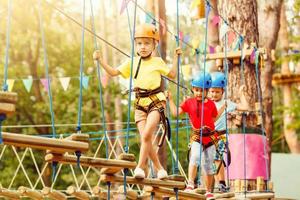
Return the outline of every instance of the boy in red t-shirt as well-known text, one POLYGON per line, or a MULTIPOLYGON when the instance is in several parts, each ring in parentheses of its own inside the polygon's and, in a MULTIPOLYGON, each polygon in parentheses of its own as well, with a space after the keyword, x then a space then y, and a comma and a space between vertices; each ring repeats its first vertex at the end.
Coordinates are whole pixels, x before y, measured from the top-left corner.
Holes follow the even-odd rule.
MULTIPOLYGON (((188 184, 186 190, 187 191, 194 189, 194 181, 196 177, 197 171, 197 167, 200 163, 200 148, 203 148, 201 162, 205 173, 204 177, 207 191, 206 196, 209 200, 214 196, 210 193, 212 188, 213 178, 215 172, 214 163, 214 159, 216 152, 215 145, 207 145, 211 142, 211 138, 207 135, 210 130, 215 130, 214 122, 217 115, 217 110, 214 102, 207 98, 208 90, 211 86, 211 78, 210 74, 206 73, 201 73, 193 79, 191 84, 194 97, 186 99, 180 106, 178 109, 178 115, 186 112, 189 116, 193 131, 191 138, 191 145, 190 160, 188 172, 188 184), (201 128, 202 130, 202 140, 200 144, 200 138, 201 128)), ((167 96, 169 97, 170 107, 171 113, 175 116, 177 116, 177 110, 175 105, 172 99, 172 95, 169 93, 167 96)))

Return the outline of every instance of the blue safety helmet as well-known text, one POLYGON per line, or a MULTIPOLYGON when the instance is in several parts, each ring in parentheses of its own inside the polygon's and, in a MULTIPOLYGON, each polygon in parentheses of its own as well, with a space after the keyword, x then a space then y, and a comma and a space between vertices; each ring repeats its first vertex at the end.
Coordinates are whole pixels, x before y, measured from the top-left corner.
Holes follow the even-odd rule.
POLYGON ((212 80, 212 84, 211 87, 214 88, 225 88, 226 84, 226 78, 224 74, 225 73, 219 72, 215 72, 211 73, 212 80))
POLYGON ((205 89, 209 89, 211 86, 212 82, 211 75, 209 73, 205 73, 205 75, 202 71, 202 73, 197 74, 193 79, 191 83, 192 87, 196 87, 205 89))

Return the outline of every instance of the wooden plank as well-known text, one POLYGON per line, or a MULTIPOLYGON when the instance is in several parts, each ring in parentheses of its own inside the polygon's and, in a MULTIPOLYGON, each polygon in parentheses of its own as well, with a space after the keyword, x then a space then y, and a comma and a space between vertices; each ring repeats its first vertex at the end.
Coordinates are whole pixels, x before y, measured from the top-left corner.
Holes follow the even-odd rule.
POLYGON ((185 177, 181 175, 173 174, 175 175, 170 175, 165 179, 169 180, 183 182, 185 181, 185 177))
POLYGON ((88 144, 89 140, 89 135, 87 134, 81 134, 77 133, 79 134, 75 133, 77 134, 73 134, 63 139, 67 140, 78 141, 83 142, 87 142, 88 144))
POLYGON ((299 73, 295 74, 285 74, 277 73, 272 76, 272 84, 275 85, 286 84, 299 83, 300 81, 300 75, 299 73))
MULTIPOLYGON (((108 168, 102 168, 100 172, 100 174, 108 174, 112 175, 117 173, 121 171, 121 170, 125 168, 115 167, 110 167, 108 168)), ((135 157, 134 154, 130 154, 122 153, 118 156, 118 159, 122 160, 131 161, 135 161, 135 157)))
POLYGON ((233 192, 228 192, 226 193, 222 193, 214 194, 215 199, 228 198, 230 198, 235 197, 235 193, 233 192))
MULTIPOLYGON (((83 166, 91 166, 99 168, 107 167, 108 168, 114 168, 114 167, 122 169, 124 168, 128 168, 132 169, 136 167, 137 163, 136 162, 132 162, 120 160, 110 159, 100 158, 96 158, 84 156, 81 156, 80 159, 80 164, 83 166)), ((77 165, 77 157, 73 155, 67 155, 51 154, 47 154, 45 157, 45 161, 49 162, 56 161, 60 162, 61 163, 77 165)))
MULTIPOLYGON (((210 60, 223 59, 225 58, 225 56, 224 52, 218 52, 220 53, 207 54, 206 59, 206 60, 210 60)), ((233 58, 240 58, 241 56, 241 51, 231 51, 227 52, 226 58, 230 59, 233 58)), ((246 56, 250 56, 252 53, 254 49, 252 48, 250 49, 243 50, 243 55, 246 56)), ((260 48, 257 50, 261 53, 265 53, 265 49, 261 48, 260 48)))
MULTIPOLYGON (((246 193, 246 198, 251 199, 271 199, 275 197, 274 193, 246 193)), ((245 194, 241 193, 239 194, 235 194, 236 199, 239 199, 241 197, 245 197, 245 194)))
POLYGON ((18 189, 18 190, 22 195, 23 196, 29 197, 34 200, 43 200, 43 195, 42 193, 31 189, 23 186, 20 186, 18 189))
POLYGON ((21 194, 18 192, 9 190, 2 188, 0 188, 0 196, 6 197, 7 198, 13 200, 21 199, 21 194))
POLYGON ((0 103, 0 113, 5 114, 9 116, 13 115, 14 111, 15 113, 16 108, 15 104, 7 103, 0 103))
MULTIPOLYGON (((178 194, 179 199, 189 200, 196 199, 196 200, 201 199, 206 199, 205 195, 199 194, 192 192, 187 192, 180 190, 179 189, 178 194)), ((163 196, 176 197, 176 195, 173 189, 165 188, 161 188, 155 187, 154 186, 153 191, 155 193, 155 197, 156 195, 160 196, 163 196)))
POLYGON ((43 192, 41 193, 51 199, 56 200, 67 200, 67 196, 63 193, 58 191, 52 190, 48 187, 44 187, 46 188, 43 188, 41 192, 43 192))
POLYGON ((5 103, 9 103, 16 104, 18 99, 18 97, 17 93, 13 92, 10 92, 0 91, 0 102, 5 103))
POLYGON ((88 151, 89 147, 87 143, 72 141, 60 139, 50 138, 48 138, 37 136, 28 135, 3 132, 2 133, 3 143, 6 145, 11 145, 21 147, 27 147, 44 150, 50 150, 57 153, 73 152, 77 151, 84 152, 88 151))
MULTIPOLYGON (((156 187, 161 187, 176 188, 181 189, 185 188, 185 183, 183 182, 179 182, 166 180, 152 179, 147 178, 143 179, 135 179, 137 178, 127 176, 126 178, 126 182, 129 184, 148 185, 156 187)), ((106 175, 101 175, 100 180, 100 181, 105 182, 112 182, 123 183, 124 179, 124 177, 115 175, 116 176, 106 175)))
POLYGON ((84 191, 80 191, 76 189, 77 188, 73 186, 69 186, 66 191, 66 193, 75 197, 80 200, 88 200, 90 199, 89 194, 84 191))
POLYGON ((122 153, 118 155, 118 159, 121 160, 132 161, 136 161, 135 156, 134 154, 122 153))
MULTIPOLYGON (((128 199, 135 200, 138 198, 138 193, 135 191, 131 189, 130 190, 127 186, 126 191, 126 196, 128 199)), ((118 191, 116 191, 120 194, 124 194, 124 186, 119 186, 118 191)))

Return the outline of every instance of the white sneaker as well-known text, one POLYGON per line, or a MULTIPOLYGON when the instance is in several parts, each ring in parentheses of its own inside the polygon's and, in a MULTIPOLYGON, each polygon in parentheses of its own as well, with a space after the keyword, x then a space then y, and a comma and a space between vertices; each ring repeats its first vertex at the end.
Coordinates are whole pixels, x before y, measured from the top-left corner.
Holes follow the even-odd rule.
POLYGON ((143 179, 145 178, 145 174, 144 170, 138 167, 136 167, 134 171, 134 178, 143 179))
POLYGON ((163 169, 159 169, 161 170, 158 170, 157 174, 157 178, 160 179, 164 179, 168 177, 167 171, 163 169))

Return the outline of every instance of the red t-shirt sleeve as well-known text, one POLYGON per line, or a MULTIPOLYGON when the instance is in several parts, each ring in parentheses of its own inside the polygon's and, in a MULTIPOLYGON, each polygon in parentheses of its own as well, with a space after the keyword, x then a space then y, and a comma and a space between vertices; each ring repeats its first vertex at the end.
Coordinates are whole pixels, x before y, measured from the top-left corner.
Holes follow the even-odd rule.
POLYGON ((182 102, 180 106, 183 112, 188 113, 189 107, 186 99, 184 102, 182 102))
POLYGON ((215 118, 217 117, 218 113, 215 103, 212 101, 211 100, 212 104, 212 117, 215 118))

